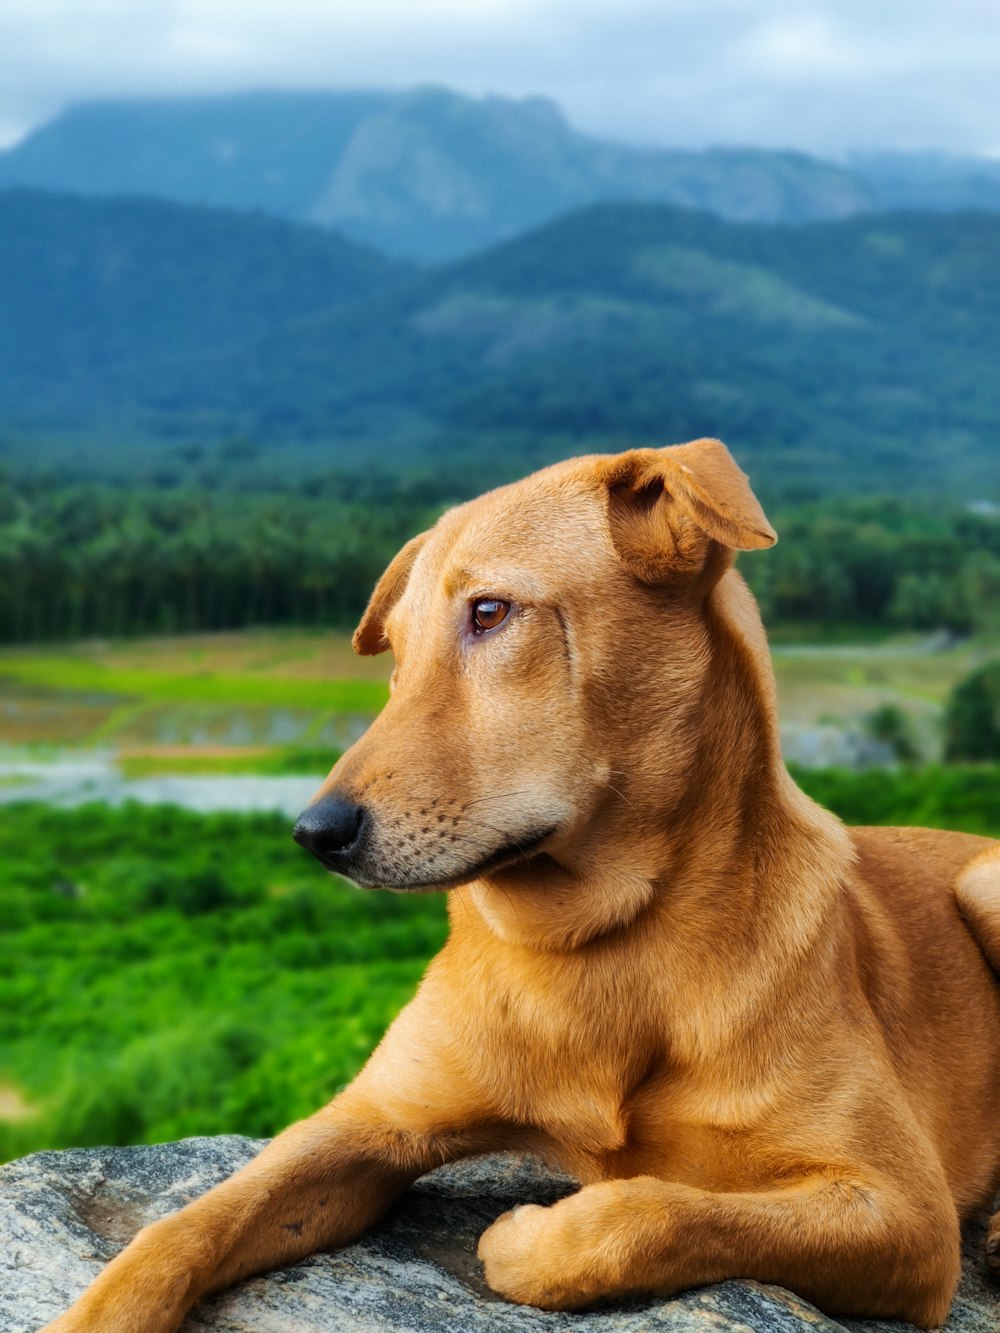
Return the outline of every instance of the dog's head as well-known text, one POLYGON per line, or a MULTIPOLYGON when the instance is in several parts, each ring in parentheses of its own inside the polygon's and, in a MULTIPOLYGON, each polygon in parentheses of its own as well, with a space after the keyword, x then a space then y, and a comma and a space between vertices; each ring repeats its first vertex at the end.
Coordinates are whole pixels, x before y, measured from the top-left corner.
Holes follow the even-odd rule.
POLYGON ((344 755, 296 827, 296 837, 326 865, 363 885, 416 889, 463 884, 533 857, 599 856, 602 841, 628 837, 628 820, 643 820, 653 793, 659 801, 681 784, 697 743, 701 684, 711 657, 704 609, 736 550, 770 546, 776 538, 742 473, 719 441, 705 440, 679 446, 570 460, 455 509, 403 548, 381 578, 353 639, 358 653, 394 652, 390 702, 363 738, 344 755))

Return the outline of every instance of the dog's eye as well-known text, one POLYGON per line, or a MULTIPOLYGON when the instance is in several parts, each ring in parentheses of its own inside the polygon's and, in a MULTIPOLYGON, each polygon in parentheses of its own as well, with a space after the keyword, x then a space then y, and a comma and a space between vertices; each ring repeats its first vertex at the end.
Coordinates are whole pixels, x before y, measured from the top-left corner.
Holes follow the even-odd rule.
POLYGON ((479 598, 472 603, 472 622, 474 632, 481 633, 496 628, 505 620, 510 610, 510 603, 494 598, 479 598))

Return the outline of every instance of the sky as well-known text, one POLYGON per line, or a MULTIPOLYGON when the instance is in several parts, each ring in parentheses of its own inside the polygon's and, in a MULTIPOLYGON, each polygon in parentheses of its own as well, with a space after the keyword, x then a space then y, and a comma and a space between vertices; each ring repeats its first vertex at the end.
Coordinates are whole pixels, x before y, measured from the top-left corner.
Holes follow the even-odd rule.
POLYGON ((680 147, 738 144, 794 148, 836 158, 856 149, 933 149, 1000 156, 1000 3, 996 0, 700 0, 238 0, 3 0, 0 9, 0 146, 8 146, 71 102, 93 98, 278 89, 399 89, 437 83, 467 94, 553 97, 576 128, 613 140, 680 147))

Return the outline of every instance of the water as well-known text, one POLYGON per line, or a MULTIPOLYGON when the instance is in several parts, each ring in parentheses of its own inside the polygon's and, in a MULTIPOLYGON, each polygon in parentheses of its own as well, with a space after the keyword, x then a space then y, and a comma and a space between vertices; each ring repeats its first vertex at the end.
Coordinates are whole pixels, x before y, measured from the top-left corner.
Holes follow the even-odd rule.
POLYGON ((132 800, 147 805, 170 804, 201 813, 277 811, 294 817, 304 808, 323 780, 323 773, 310 776, 217 775, 206 776, 166 775, 134 779, 124 778, 111 755, 95 754, 64 756, 46 760, 13 756, 0 758, 0 805, 27 800, 45 802, 64 809, 96 801, 115 806, 132 800))

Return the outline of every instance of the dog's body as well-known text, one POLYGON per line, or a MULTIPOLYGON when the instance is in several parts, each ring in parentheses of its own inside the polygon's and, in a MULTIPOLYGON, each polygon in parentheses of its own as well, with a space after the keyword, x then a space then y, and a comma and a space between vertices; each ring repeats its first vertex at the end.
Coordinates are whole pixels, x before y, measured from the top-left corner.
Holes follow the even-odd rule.
MULTIPOLYGON (((357 1236, 418 1175, 450 1158, 502 1148, 530 1149, 575 1174, 584 1188, 550 1208, 524 1207, 497 1220, 479 1246, 489 1284, 513 1300, 559 1309, 638 1292, 666 1293, 738 1275, 787 1285, 834 1314, 897 1316, 928 1327, 945 1318, 959 1272, 959 1220, 987 1200, 1000 1179, 1000 987, 1000 843, 926 830, 846 829, 797 790, 780 763, 767 647, 753 601, 731 564, 731 550, 770 545, 774 536, 740 472, 717 441, 671 448, 570 461, 462 507, 404 549, 383 576, 355 638, 360 652, 395 650, 394 696, 370 731, 337 765, 296 833, 325 863, 364 884, 450 888, 451 937, 360 1076, 324 1110, 286 1131, 247 1168, 190 1206, 144 1230, 52 1329, 62 1333, 166 1332, 207 1291, 357 1236)), ((1000 1215, 988 1245, 1000 1252, 1000 1215)))

